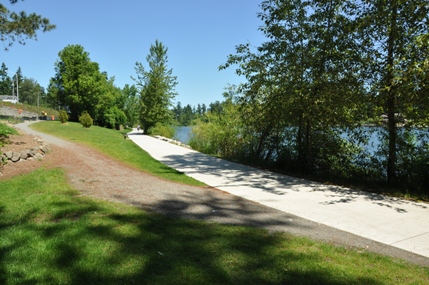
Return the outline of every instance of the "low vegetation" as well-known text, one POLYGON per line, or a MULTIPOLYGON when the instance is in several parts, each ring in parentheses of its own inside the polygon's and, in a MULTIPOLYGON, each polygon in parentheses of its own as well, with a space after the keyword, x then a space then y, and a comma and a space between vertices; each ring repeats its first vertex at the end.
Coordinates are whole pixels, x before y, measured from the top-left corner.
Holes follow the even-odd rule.
POLYGON ((5 124, 0 122, 0 147, 4 147, 3 146, 7 141, 7 139, 9 135, 18 134, 18 133, 14 128, 10 127, 5 124))
POLYGON ((20 103, 16 104, 8 102, 0 102, 0 103, 2 107, 6 107, 18 109, 22 109, 24 111, 31 112, 36 114, 40 116, 42 112, 46 112, 48 116, 54 116, 56 119, 59 115, 59 111, 45 106, 36 106, 28 104, 20 103))
POLYGON ((88 113, 89 112, 84 111, 79 117, 79 121, 82 125, 85 128, 89 128, 91 127, 93 123, 93 119, 92 118, 88 113))

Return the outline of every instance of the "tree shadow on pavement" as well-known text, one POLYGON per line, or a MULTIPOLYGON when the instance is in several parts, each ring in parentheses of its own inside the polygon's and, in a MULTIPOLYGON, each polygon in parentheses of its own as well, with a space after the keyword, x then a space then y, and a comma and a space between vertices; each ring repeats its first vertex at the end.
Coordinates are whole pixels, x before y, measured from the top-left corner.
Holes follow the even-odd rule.
POLYGON ((327 201, 321 203, 324 205, 332 205, 340 203, 351 203, 359 199, 363 199, 377 206, 389 208, 398 213, 407 213, 407 210, 402 206, 409 205, 418 208, 428 209, 425 204, 412 202, 401 199, 344 187, 332 185, 327 185, 317 182, 276 173, 251 167, 192 151, 182 155, 169 155, 162 158, 161 162, 186 174, 192 177, 196 175, 204 176, 206 174, 211 176, 213 182, 210 186, 221 189, 225 189, 229 187, 247 187, 256 189, 260 189, 264 192, 275 195, 282 196, 286 195, 291 192, 313 192, 322 193, 327 201))

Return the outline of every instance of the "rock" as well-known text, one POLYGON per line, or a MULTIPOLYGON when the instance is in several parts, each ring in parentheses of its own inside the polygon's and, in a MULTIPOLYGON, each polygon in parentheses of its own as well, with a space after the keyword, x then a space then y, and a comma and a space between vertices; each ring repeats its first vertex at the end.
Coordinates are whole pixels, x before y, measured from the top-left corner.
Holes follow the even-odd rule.
POLYGON ((50 149, 49 145, 45 144, 40 147, 40 148, 43 153, 47 153, 51 150, 50 149))
POLYGON ((23 150, 25 151, 21 151, 20 154, 20 159, 25 159, 29 156, 28 155, 29 150, 23 150))
POLYGON ((24 162, 27 160, 42 160, 45 154, 51 151, 50 146, 44 141, 35 137, 33 138, 40 146, 35 146, 31 148, 27 149, 19 149, 15 151, 12 150, 4 152, 0 152, 0 166, 9 162, 14 162, 12 163, 20 162, 24 162))
POLYGON ((40 153, 37 153, 34 157, 34 159, 38 160, 42 160, 44 156, 40 153))
POLYGON ((9 152, 5 152, 4 155, 8 158, 6 159, 11 159, 13 155, 13 152, 11 151, 7 151, 9 152))
POLYGON ((30 157, 34 157, 39 151, 39 148, 38 147, 34 147, 30 149, 29 154, 30 157))
POLYGON ((10 160, 13 162, 16 162, 20 160, 20 157, 21 153, 19 152, 13 152, 12 156, 10 160))

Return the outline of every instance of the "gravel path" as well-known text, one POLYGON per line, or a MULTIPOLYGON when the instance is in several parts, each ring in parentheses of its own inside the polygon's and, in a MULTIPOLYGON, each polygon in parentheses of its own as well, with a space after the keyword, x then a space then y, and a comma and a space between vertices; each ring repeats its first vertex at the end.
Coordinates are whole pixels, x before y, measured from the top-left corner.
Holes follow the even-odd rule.
POLYGON ((189 186, 164 180, 128 166, 106 156, 92 148, 60 139, 56 137, 37 132, 27 126, 32 122, 26 122, 15 126, 27 133, 40 136, 51 145, 53 152, 47 155, 43 163, 45 167, 60 167, 64 168, 70 183, 84 195, 107 200, 129 204, 149 210, 169 215, 192 219, 196 219, 225 224, 250 226, 263 228, 272 231, 280 231, 311 238, 347 247, 354 247, 404 259, 410 262, 429 267, 429 259, 397 248, 386 245, 335 229, 283 212, 262 205, 224 192, 214 188, 189 186))

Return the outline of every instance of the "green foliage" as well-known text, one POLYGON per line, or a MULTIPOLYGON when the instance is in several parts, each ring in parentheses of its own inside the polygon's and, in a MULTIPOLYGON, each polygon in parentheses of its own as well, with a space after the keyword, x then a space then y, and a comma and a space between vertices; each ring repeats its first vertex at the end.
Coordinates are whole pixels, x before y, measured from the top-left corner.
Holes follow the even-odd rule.
POLYGON ((125 124, 126 124, 131 127, 137 125, 137 124, 139 120, 140 104, 140 100, 139 96, 138 91, 135 85, 133 85, 129 86, 127 83, 124 88, 122 90, 122 95, 124 99, 123 108, 126 117, 125 124))
MULTIPOLYGON (((235 101, 240 113, 240 120, 233 125, 240 129, 240 139, 246 142, 241 154, 254 160, 272 161, 287 171, 294 170, 307 175, 322 174, 329 177, 344 177, 371 181, 378 175, 377 182, 383 182, 386 178, 395 188, 399 181, 405 181, 403 173, 413 177, 408 171, 397 167, 418 170, 410 164, 423 165, 422 159, 403 160, 402 153, 413 156, 407 147, 403 148, 398 123, 414 124, 420 126, 427 124, 429 105, 428 94, 429 40, 427 15, 429 8, 425 0, 417 1, 412 5, 405 5, 400 0, 367 2, 357 1, 286 1, 266 0, 261 3, 262 12, 257 15, 264 22, 260 29, 268 40, 254 50, 250 44, 236 45, 236 54, 230 55, 221 69, 234 66, 237 74, 246 77, 247 82, 240 86, 240 93, 235 101), (376 163, 356 146, 367 139, 366 134, 359 131, 361 122, 376 121, 384 113, 388 117, 386 146, 376 159, 376 163), (354 142, 345 140, 340 136, 346 131, 354 134, 354 142), (402 123, 397 120, 401 117, 407 118, 402 123)), ((211 151, 215 150, 210 143, 202 143, 201 147, 211 151)), ((219 143, 213 133, 213 141, 217 147, 219 143)))
POLYGON ((79 117, 79 121, 85 129, 86 128, 90 128, 93 124, 93 120, 91 116, 90 116, 88 112, 84 111, 79 117))
POLYGON ((184 107, 183 108, 180 101, 179 101, 172 111, 173 111, 173 115, 178 126, 188 126, 192 124, 194 120, 203 118, 207 112, 207 108, 205 104, 200 105, 199 103, 196 108, 191 106, 192 105, 188 104, 184 107))
POLYGON ((168 58, 167 53, 168 49, 160 42, 156 40, 155 45, 151 45, 149 54, 146 58, 149 67, 149 71, 145 71, 143 65, 137 61, 135 68, 138 77, 135 79, 140 96, 140 120, 143 125, 144 132, 147 133, 149 129, 159 123, 166 125, 170 124, 172 121, 172 112, 169 110, 172 105, 171 101, 176 95, 174 89, 177 84, 177 80, 175 76, 172 75, 172 69, 167 68, 168 58))
MULTIPOLYGON (((26 40, 31 39, 37 39, 37 31, 41 31, 44 32, 49 31, 55 28, 55 25, 51 24, 48 19, 34 13, 28 14, 28 16, 26 12, 22 11, 18 13, 11 12, 2 4, 0 4, 0 38, 4 45, 6 50, 11 46, 12 46, 13 42, 17 41, 21 44, 25 44, 26 40)), ((16 0, 9 0, 13 4, 19 1, 16 0)))
POLYGON ((16 130, 16 129, 10 127, 2 123, 0 123, 0 147, 3 147, 6 142, 6 138, 7 139, 9 135, 15 135, 19 133, 16 130))
POLYGON ((64 110, 60 110, 59 112, 59 116, 60 122, 64 124, 65 123, 68 121, 68 115, 66 111, 64 110))
POLYGON ((121 90, 115 87, 113 83, 113 78, 108 78, 106 72, 100 72, 98 63, 90 61, 89 53, 85 51, 83 47, 79 45, 69 45, 59 52, 59 59, 55 65, 56 75, 51 80, 48 89, 48 100, 51 106, 59 106, 70 111, 70 121, 77 121, 79 116, 83 111, 87 111, 94 120, 94 124, 111 128, 124 123, 124 115, 122 109, 124 106, 121 90))
POLYGON ((0 95, 12 95, 12 80, 8 75, 8 70, 4 62, 3 62, 1 66, 0 73, 0 95))
POLYGON ((126 121, 126 116, 122 110, 115 106, 113 106, 103 112, 103 121, 105 122, 105 126, 110 128, 114 128, 118 130, 119 130, 121 124, 122 126, 126 121))
POLYGON ((427 124, 429 102, 427 94, 428 90, 428 78, 426 69, 428 65, 429 50, 428 35, 429 25, 427 18, 429 11, 428 0, 416 0, 410 5, 405 5, 404 1, 396 0, 383 2, 375 1, 360 7, 358 12, 360 16, 355 19, 358 32, 367 40, 362 41, 362 57, 367 59, 362 69, 368 76, 367 81, 373 100, 377 107, 382 109, 387 116, 388 138, 388 147, 386 169, 387 179, 394 186, 397 182, 400 160, 397 151, 400 140, 397 125, 397 113, 409 118, 418 124, 427 124))
POLYGON ((149 129, 147 134, 150 135, 154 136, 157 135, 162 136, 168 138, 173 138, 173 137, 175 133, 175 129, 170 125, 164 125, 160 123, 157 123, 157 124, 149 129))
POLYGON ((192 129, 193 136, 191 138, 189 144, 192 148, 208 154, 218 155, 227 158, 235 158, 242 157, 245 146, 247 144, 245 131, 240 116, 238 106, 234 104, 231 100, 227 100, 222 106, 223 110, 222 113, 215 113, 209 112, 205 117, 205 121, 197 120, 195 125, 192 129))
POLYGON ((37 81, 31 78, 27 78, 23 77, 21 83, 19 83, 19 99, 20 103, 23 103, 31 105, 38 105, 42 92, 43 88, 37 83, 37 81))

